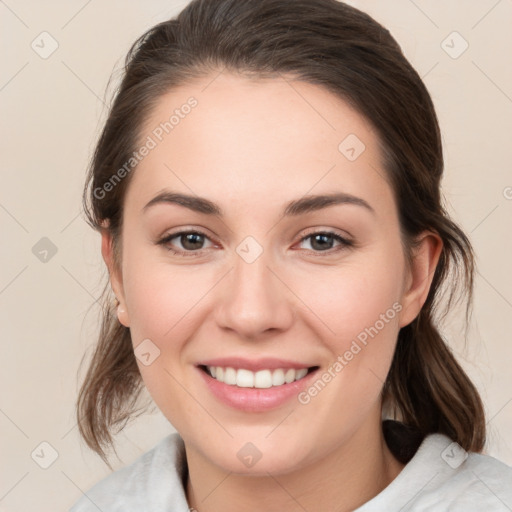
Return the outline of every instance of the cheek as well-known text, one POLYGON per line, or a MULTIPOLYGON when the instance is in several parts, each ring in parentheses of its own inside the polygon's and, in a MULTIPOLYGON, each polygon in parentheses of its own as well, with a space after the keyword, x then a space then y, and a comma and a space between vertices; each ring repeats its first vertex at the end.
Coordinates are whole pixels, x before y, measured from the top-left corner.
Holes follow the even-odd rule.
POLYGON ((396 329, 398 325, 401 295, 402 268, 399 254, 389 254, 387 258, 384 251, 378 256, 370 255, 333 269, 317 278, 304 276, 305 285, 299 293, 307 298, 306 303, 311 310, 325 325, 324 332, 330 333, 334 344, 339 344, 339 349, 343 349, 348 340, 354 339, 374 326, 380 331, 388 330, 390 324, 396 329))
MULTIPOLYGON (((401 253, 386 246, 377 251, 368 251, 364 257, 356 258, 325 275, 323 279, 308 279, 309 286, 315 282, 314 293, 309 293, 307 304, 315 314, 313 324, 317 332, 323 332, 322 342, 329 349, 330 359, 327 370, 319 377, 328 383, 326 392, 322 391, 323 400, 337 404, 342 400, 343 407, 333 409, 339 422, 349 421, 347 415, 357 417, 356 410, 363 414, 378 400, 391 363, 399 330, 401 290, 403 263, 401 253)), ((304 403, 324 387, 319 382, 310 396, 304 396, 304 403)), ((305 286, 300 292, 302 297, 306 292, 305 286)))
MULTIPOLYGON (((396 248, 399 243, 389 243, 355 256, 350 256, 336 266, 315 265, 299 266, 290 265, 281 269, 282 276, 301 300, 289 306, 304 310, 300 320, 308 322, 313 330, 321 335, 324 342, 329 338, 332 351, 345 352, 353 339, 363 340, 376 330, 386 332, 398 324, 396 304, 400 299, 403 265, 403 256, 396 248)), ((217 295, 216 284, 223 272, 206 265, 199 265, 192 270, 189 265, 171 265, 163 255, 157 258, 135 244, 127 244, 123 264, 125 294, 134 346, 144 339, 172 340, 172 351, 188 336, 187 332, 193 330, 198 315, 205 315, 205 309, 215 307, 208 294, 217 295)), ((284 291, 283 300, 293 300, 284 291)))
POLYGON ((135 346, 141 339, 148 338, 157 340, 170 339, 177 340, 176 332, 182 330, 187 323, 189 315, 208 289, 208 284, 204 279, 204 272, 190 270, 190 267, 169 264, 165 259, 165 254, 155 257, 154 248, 144 249, 138 249, 127 244, 126 251, 126 257, 123 261, 124 286, 127 309, 129 314, 132 337, 135 346))
POLYGON ((395 258, 370 258, 331 273, 329 279, 317 281, 316 293, 310 296, 308 304, 317 317, 312 324, 318 333, 323 333, 322 342, 329 350, 330 357, 316 380, 299 398, 300 403, 311 407, 310 411, 319 425, 329 425, 328 432, 335 438, 343 429, 354 430, 370 410, 377 410, 380 394, 390 367, 399 330, 401 269, 397 262, 401 260, 395 254, 395 258), (324 409, 320 407, 321 403, 333 405, 324 409))
POLYGON ((204 272, 192 272, 184 267, 174 266, 160 262, 141 259, 133 258, 126 262, 125 296, 130 318, 130 332, 136 356, 138 352, 138 346, 147 340, 151 341, 150 352, 158 354, 147 366, 137 357, 137 362, 144 384, 155 403, 175 428, 185 432, 197 414, 197 405, 190 399, 188 377, 183 371, 189 362, 187 355, 188 342, 198 327, 199 320, 197 315, 201 314, 201 299, 211 286, 206 282, 204 272))
MULTIPOLYGON (((339 437, 339 432, 355 429, 376 403, 389 368, 398 330, 399 305, 403 264, 400 254, 386 247, 377 248, 353 258, 348 258, 336 266, 285 266, 278 273, 291 289, 293 294, 283 287, 282 298, 298 311, 295 322, 290 329, 319 340, 325 355, 323 374, 327 385, 316 384, 295 405, 300 407, 301 417, 314 437, 323 438, 326 445, 339 437)), ((163 259, 151 258, 141 250, 138 255, 134 247, 133 252, 124 260, 125 292, 130 319, 132 340, 135 347, 144 339, 150 339, 159 347, 160 355, 149 367, 138 363, 145 384, 154 401, 178 431, 188 432, 201 412, 186 390, 195 388, 187 368, 190 341, 197 337, 202 325, 211 320, 213 313, 220 303, 216 298, 223 296, 221 278, 226 269, 198 265, 193 271, 190 266, 172 265, 163 259)))

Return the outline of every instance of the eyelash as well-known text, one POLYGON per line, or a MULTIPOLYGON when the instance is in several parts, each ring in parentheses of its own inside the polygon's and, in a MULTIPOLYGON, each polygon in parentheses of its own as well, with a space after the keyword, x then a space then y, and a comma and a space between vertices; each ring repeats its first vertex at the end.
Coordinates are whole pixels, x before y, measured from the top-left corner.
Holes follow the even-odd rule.
MULTIPOLYGON (((205 249, 201 249, 194 251, 187 251, 177 250, 168 245, 170 241, 182 235, 191 234, 199 235, 209 239, 209 237, 203 232, 196 230, 184 230, 164 236, 164 237, 156 243, 165 247, 169 251, 176 255, 186 257, 200 257, 205 249)), ((342 244, 338 249, 328 249, 324 251, 316 251, 308 250, 316 256, 332 255, 334 253, 354 246, 354 242, 342 237, 338 234, 332 231, 326 230, 322 230, 308 234, 300 239, 299 243, 318 235, 328 235, 333 237, 334 239, 342 244)))

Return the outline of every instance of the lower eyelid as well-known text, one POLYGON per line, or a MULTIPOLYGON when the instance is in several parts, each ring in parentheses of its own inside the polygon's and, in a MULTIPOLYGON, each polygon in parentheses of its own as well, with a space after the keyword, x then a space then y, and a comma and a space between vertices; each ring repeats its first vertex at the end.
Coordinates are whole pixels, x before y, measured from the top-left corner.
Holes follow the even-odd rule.
MULTIPOLYGON (((157 243, 162 245, 167 246, 172 240, 177 239, 184 235, 193 234, 202 236, 206 240, 207 240, 213 245, 215 245, 209 236, 204 233, 194 230, 189 231, 182 231, 170 234, 165 236, 157 243)), ((204 250, 205 250, 211 247, 201 248, 202 249, 192 250, 176 249, 176 252, 183 253, 191 253, 189 254, 199 253, 204 250)))
MULTIPOLYGON (((157 244, 162 245, 172 252, 178 254, 190 256, 203 254, 201 253, 215 245, 215 242, 206 234, 196 230, 192 230, 188 231, 181 231, 164 236, 157 244), (171 240, 187 234, 196 234, 201 236, 212 244, 212 246, 194 250, 175 249, 169 246, 171 240)), ((339 250, 353 246, 353 242, 349 239, 343 237, 339 234, 327 231, 317 231, 306 235, 301 238, 298 243, 299 244, 318 235, 327 235, 335 239, 340 244, 336 247, 330 248, 323 251, 316 251, 309 249, 306 250, 318 255, 326 254, 331 254, 339 250)))
POLYGON ((317 254, 327 253, 326 254, 332 253, 340 249, 347 248, 353 246, 353 242, 349 239, 343 237, 335 233, 323 232, 318 232, 310 234, 303 237, 299 242, 299 244, 318 235, 327 235, 331 237, 340 244, 336 247, 331 248, 324 251, 311 251, 317 254))

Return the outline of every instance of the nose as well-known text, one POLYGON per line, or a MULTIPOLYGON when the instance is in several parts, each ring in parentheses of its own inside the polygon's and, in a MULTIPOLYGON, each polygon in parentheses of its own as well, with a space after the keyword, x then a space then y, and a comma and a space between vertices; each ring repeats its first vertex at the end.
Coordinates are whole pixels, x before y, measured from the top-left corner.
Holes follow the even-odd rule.
POLYGON ((240 339, 257 339, 269 334, 287 330, 292 324, 294 317, 294 295, 287 285, 284 278, 263 252, 256 260, 250 263, 235 253, 234 258, 234 267, 223 280, 222 292, 215 310, 217 324, 221 329, 234 331, 240 339))

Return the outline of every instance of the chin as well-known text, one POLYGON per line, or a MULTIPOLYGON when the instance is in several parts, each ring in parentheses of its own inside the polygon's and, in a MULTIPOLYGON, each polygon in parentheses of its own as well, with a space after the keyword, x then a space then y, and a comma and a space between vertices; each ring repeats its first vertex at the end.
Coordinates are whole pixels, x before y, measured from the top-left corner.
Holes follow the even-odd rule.
POLYGON ((220 444, 213 450, 209 446, 204 447, 204 455, 215 465, 226 471, 241 475, 262 476, 285 474, 300 468, 308 457, 303 445, 297 447, 296 436, 289 436, 289 444, 283 444, 281 440, 272 441, 263 437, 269 432, 267 430, 262 437, 256 437, 251 441, 249 436, 239 437, 224 444, 220 444))

